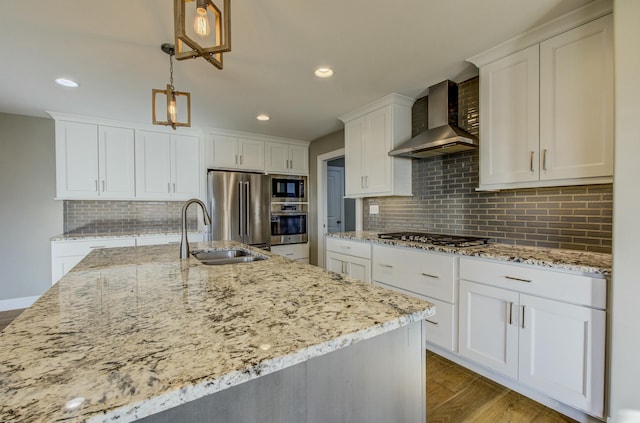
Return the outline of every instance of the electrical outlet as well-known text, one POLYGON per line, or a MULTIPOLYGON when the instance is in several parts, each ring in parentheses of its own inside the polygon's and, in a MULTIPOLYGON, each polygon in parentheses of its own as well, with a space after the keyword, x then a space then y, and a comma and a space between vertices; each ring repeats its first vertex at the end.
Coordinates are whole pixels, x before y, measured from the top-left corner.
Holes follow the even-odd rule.
POLYGON ((379 214, 379 205, 370 205, 369 208, 369 214, 371 215, 375 215, 379 214))

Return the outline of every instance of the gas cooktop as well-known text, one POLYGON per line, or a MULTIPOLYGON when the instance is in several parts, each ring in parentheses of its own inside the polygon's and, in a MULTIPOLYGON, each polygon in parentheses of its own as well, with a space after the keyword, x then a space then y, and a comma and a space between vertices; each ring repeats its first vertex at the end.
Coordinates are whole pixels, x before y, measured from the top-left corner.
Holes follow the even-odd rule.
POLYGON ((452 235, 416 232, 393 232, 391 233, 379 233, 377 238, 384 239, 397 240, 415 242, 442 246, 461 247, 468 247, 489 244, 490 238, 477 237, 461 235, 452 235))

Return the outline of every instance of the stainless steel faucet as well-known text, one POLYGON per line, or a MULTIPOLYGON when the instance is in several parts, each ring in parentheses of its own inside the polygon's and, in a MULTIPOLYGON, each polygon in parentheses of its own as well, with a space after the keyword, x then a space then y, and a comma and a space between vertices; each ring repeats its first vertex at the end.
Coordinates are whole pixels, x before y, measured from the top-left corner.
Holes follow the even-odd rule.
POLYGON ((187 237, 187 210, 189 206, 193 203, 199 204, 202 209, 204 221, 205 225, 211 225, 211 220, 210 216, 207 211, 205 204, 201 200, 193 198, 187 201, 184 205, 182 209, 182 230, 180 250, 180 259, 187 259, 189 255, 189 245, 187 237))

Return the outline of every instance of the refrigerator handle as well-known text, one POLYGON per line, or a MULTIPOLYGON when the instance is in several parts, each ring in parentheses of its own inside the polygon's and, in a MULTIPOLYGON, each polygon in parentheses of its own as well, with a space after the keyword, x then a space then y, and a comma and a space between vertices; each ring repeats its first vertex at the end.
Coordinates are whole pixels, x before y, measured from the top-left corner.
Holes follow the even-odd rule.
POLYGON ((239 205, 238 209, 239 217, 239 235, 241 239, 242 239, 244 232, 244 216, 245 216, 243 196, 244 189, 243 188, 243 182, 239 182, 238 185, 238 201, 239 205))
POLYGON ((250 193, 250 184, 249 182, 245 182, 245 196, 244 200, 245 210, 245 218, 244 233, 247 237, 249 235, 250 219, 250 209, 249 205, 250 193))

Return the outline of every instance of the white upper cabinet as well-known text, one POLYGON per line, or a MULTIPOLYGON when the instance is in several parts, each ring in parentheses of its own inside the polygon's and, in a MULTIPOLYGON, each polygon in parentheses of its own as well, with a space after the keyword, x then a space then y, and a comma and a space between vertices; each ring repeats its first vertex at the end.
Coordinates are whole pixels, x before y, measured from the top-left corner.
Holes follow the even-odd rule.
POLYGON ((56 121, 56 175, 57 199, 132 199, 135 195, 134 140, 134 133, 133 129, 104 126, 94 124, 64 121, 56 121))
POLYGON ((308 175, 308 145, 292 144, 268 141, 266 144, 266 171, 270 173, 278 173, 287 174, 308 175))
POLYGON ((405 195, 411 195, 411 159, 391 157, 387 155, 394 147, 411 137, 411 108, 414 100, 394 93, 339 118, 345 123, 345 196, 350 197, 405 195))
POLYGON ((609 15, 540 43, 540 100, 542 106, 540 112, 540 179, 545 180, 609 176, 613 174, 613 18, 609 15))
POLYGON ((205 159, 209 168, 235 169, 259 171, 262 172, 265 170, 265 142, 260 140, 224 135, 214 134, 210 134, 207 141, 209 145, 210 152, 205 159))
POLYGON ((146 131, 136 131, 136 184, 137 198, 160 200, 184 200, 199 196, 199 137, 184 135, 173 135, 165 133, 146 131))
POLYGON ((613 173, 613 21, 612 14, 602 16, 602 4, 598 3, 583 11, 583 15, 568 16, 549 26, 554 32, 545 36, 549 28, 536 29, 531 32, 470 59, 480 68, 480 189, 497 189, 570 185, 611 182, 613 173), (523 50, 523 44, 536 40, 523 50))
POLYGON ((482 120, 481 131, 480 163, 481 185, 536 181, 539 179, 538 160, 539 136, 539 47, 536 45, 486 65, 480 69, 480 115, 482 120))

